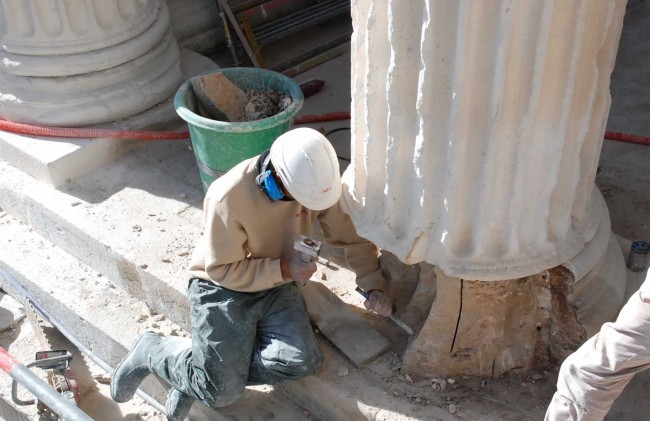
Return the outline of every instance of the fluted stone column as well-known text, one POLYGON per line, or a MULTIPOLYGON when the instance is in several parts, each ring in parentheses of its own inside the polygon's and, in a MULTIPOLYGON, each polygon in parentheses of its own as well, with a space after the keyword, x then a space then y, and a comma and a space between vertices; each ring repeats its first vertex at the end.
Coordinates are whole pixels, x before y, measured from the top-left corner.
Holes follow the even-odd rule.
POLYGON ((163 0, 109 0, 103 1, 81 0, 0 0, 1 13, 0 112, 0 118, 27 123, 68 126, 85 126, 110 123, 142 113, 170 99, 182 81, 178 47, 170 29, 169 13, 163 0))
MULTIPOLYGON (((454 373, 498 374, 512 368, 531 366, 541 319, 553 318, 553 310, 530 312, 530 304, 543 308, 550 293, 572 294, 569 288, 551 286, 556 281, 573 285, 581 280, 558 269, 554 280, 544 273, 577 257, 606 223, 605 249, 621 255, 621 251, 607 248, 610 236, 608 210, 594 182, 610 102, 609 87, 625 10, 626 0, 520 2, 513 0, 472 1, 468 0, 417 1, 407 7, 396 1, 380 2, 353 0, 352 85, 352 162, 345 174, 345 206, 360 234, 410 264, 425 261, 439 268, 437 299, 418 339, 412 343, 405 359, 407 369, 439 373, 453 367, 454 373), (512 334, 516 318, 522 317, 521 332, 512 334), (444 346, 435 342, 442 335, 451 335, 444 346), (493 327, 476 328, 479 319, 493 327), (473 281, 493 281, 498 283, 481 285, 473 281), (459 358, 474 362, 457 364, 459 358), (466 344, 458 355, 458 343, 466 344)), ((617 277, 626 272, 616 258, 617 277)), ((605 258, 601 255, 591 259, 593 266, 605 258)), ((573 308, 564 306, 562 312, 571 313, 573 308)))

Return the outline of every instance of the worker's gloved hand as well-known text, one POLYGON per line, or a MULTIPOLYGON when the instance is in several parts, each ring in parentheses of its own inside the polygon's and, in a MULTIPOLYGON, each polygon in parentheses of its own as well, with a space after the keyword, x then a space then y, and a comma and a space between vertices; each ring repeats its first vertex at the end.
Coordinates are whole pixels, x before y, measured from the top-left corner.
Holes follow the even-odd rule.
POLYGON ((382 291, 377 289, 369 291, 369 297, 364 303, 365 308, 369 310, 373 311, 382 316, 387 317, 392 314, 392 306, 389 297, 382 291))
POLYGON ((284 279, 292 279, 299 285, 304 287, 311 277, 316 271, 316 265, 315 261, 304 262, 301 260, 301 256, 299 252, 295 252, 290 256, 285 258, 283 257, 280 262, 282 275, 284 279))

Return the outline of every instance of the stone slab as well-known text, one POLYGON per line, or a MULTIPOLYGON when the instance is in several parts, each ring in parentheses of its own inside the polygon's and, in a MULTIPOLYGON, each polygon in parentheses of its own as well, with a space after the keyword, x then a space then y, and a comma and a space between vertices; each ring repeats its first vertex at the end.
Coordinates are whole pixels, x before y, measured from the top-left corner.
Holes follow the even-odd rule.
POLYGON ((38 136, 32 136, 0 131, 0 155, 2 159, 35 178, 54 187, 64 184, 67 180, 75 178, 104 164, 126 150, 133 142, 120 141, 116 139, 91 139, 57 138, 38 136))
POLYGON ((368 322, 359 315, 351 310, 349 306, 325 286, 318 282, 312 281, 299 289, 305 299, 309 315, 311 319, 321 332, 325 336, 358 367, 376 358, 390 348, 391 343, 371 326, 368 322))

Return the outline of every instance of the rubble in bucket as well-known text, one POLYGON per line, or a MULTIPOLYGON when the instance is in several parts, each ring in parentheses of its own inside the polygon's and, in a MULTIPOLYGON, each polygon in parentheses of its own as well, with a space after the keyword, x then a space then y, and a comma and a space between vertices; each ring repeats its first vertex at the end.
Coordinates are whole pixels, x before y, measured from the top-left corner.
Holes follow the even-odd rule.
POLYGON ((223 74, 212 74, 193 78, 191 82, 192 88, 199 101, 199 113, 204 117, 221 121, 242 122, 259 120, 273 116, 287 109, 292 104, 292 99, 284 93, 269 89, 262 91, 251 89, 242 89, 235 85, 223 74))

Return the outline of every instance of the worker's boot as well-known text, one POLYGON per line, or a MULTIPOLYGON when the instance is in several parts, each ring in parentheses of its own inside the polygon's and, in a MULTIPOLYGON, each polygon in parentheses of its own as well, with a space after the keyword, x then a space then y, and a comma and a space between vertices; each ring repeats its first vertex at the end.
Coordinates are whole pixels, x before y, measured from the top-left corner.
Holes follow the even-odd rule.
POLYGON ((154 332, 147 331, 142 334, 133 347, 119 364, 114 371, 110 387, 111 396, 114 401, 120 403, 127 402, 132 398, 140 384, 151 372, 149 361, 151 353, 159 345, 161 338, 154 332))
POLYGON ((186 418, 195 399, 192 397, 187 395, 172 387, 168 393, 165 407, 168 421, 182 421, 186 418))

